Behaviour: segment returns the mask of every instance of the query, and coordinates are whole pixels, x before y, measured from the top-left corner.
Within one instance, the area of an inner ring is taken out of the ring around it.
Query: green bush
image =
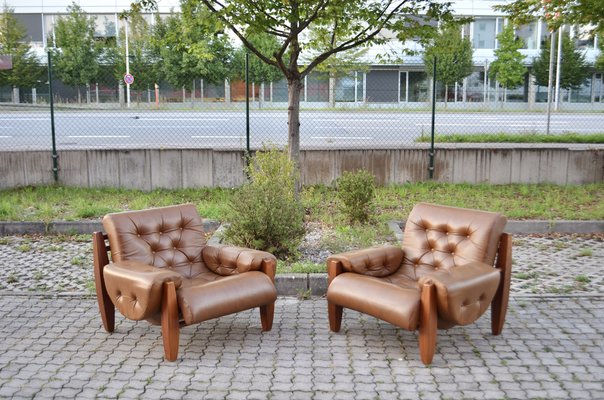
[[[278,257],[286,257],[295,253],[302,240],[305,233],[303,222],[304,210],[295,192],[295,186],[299,176],[295,163],[289,160],[286,152],[271,148],[258,152],[251,159],[246,171],[249,181],[238,190],[230,201],[227,213],[228,219],[231,223],[224,236],[227,242],[242,246],[268,251]]]
[[[363,223],[368,222],[374,209],[373,203],[375,188],[375,178],[371,173],[365,170],[360,170],[356,172],[345,172],[341,177],[336,180],[338,202],[340,211],[346,215],[350,222],[358,222]]]

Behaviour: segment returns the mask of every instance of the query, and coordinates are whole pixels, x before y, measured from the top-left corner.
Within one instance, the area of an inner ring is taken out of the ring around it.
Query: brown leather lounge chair
[[[383,246],[349,252],[329,257],[327,263],[329,279],[327,294],[330,329],[335,332],[340,331],[343,307],[368,314],[402,328],[413,331],[419,330],[419,343],[421,359],[426,364],[430,364],[435,351],[437,327],[445,329],[458,325],[467,325],[477,320],[491,304],[492,321],[491,328],[494,335],[500,334],[504,323],[508,302],[511,268],[511,235],[503,232],[507,219],[502,214],[419,203],[414,207],[406,223],[402,248],[395,246]]]
[[[134,320],[147,320],[154,324],[161,324],[165,356],[167,360],[173,361],[177,358],[180,326],[185,326],[256,307],[260,308],[262,331],[269,331],[272,327],[276,294],[274,283],[276,260],[274,256],[265,252],[230,246],[207,246],[202,226],[202,221],[194,205],[181,205],[161,208],[111,214],[104,217],[103,226],[107,234],[93,233],[94,270],[98,303],[104,327],[109,333],[114,330],[115,307],[127,318]],[[112,264],[108,259],[107,251],[111,252]],[[105,245],[108,237],[109,246]]]

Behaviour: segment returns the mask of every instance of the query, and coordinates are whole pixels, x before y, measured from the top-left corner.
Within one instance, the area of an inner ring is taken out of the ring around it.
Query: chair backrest
[[[129,260],[135,260],[161,268],[170,268],[180,273],[187,278],[192,278],[202,272],[208,271],[201,258],[202,249],[206,242],[203,230],[202,221],[194,205],[188,204],[146,210],[115,213],[106,215],[103,220],[103,226],[108,235],[111,249],[111,255],[114,262]]]
[[[403,239],[404,258],[403,265],[403,272],[407,275],[418,279],[436,269],[446,269],[471,262],[482,262],[493,265],[496,255],[500,237],[505,227],[507,220],[502,214],[496,213],[423,203],[419,203],[412,210],[406,223]]]

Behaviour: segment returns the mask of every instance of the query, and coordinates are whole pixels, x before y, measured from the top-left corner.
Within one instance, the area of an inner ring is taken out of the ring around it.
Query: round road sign
[[[134,80],[134,76],[131,74],[125,74],[124,77],[124,82],[129,85],[133,84]]]

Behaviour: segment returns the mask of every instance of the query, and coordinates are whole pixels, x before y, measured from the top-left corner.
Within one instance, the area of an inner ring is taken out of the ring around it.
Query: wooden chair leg
[[[179,341],[179,327],[178,306],[176,296],[176,291],[174,282],[167,282],[163,284],[162,296],[161,317],[162,337],[164,346],[165,358],[169,361],[173,361],[177,360]]]
[[[422,291],[421,290],[420,309],[419,344],[421,361],[426,365],[431,363],[436,349],[437,327],[436,291],[433,283],[430,281],[423,284]]]
[[[115,327],[115,307],[107,292],[103,274],[103,269],[109,262],[107,252],[107,248],[104,235],[100,232],[93,232],[93,257],[94,263],[93,267],[98,306],[104,328],[108,332],[113,332]]]
[[[260,307],[260,314],[262,329],[262,331],[269,331],[273,328],[272,327],[274,315],[274,302],[267,305],[263,306]]]
[[[512,235],[505,233],[501,237],[496,266],[500,270],[501,276],[499,286],[491,304],[491,326],[493,335],[499,335],[502,331],[505,321],[508,306],[512,265],[511,267],[512,255]]]
[[[341,328],[341,323],[343,311],[343,307],[328,301],[328,314],[330,327],[331,331],[335,332],[339,332]]]

